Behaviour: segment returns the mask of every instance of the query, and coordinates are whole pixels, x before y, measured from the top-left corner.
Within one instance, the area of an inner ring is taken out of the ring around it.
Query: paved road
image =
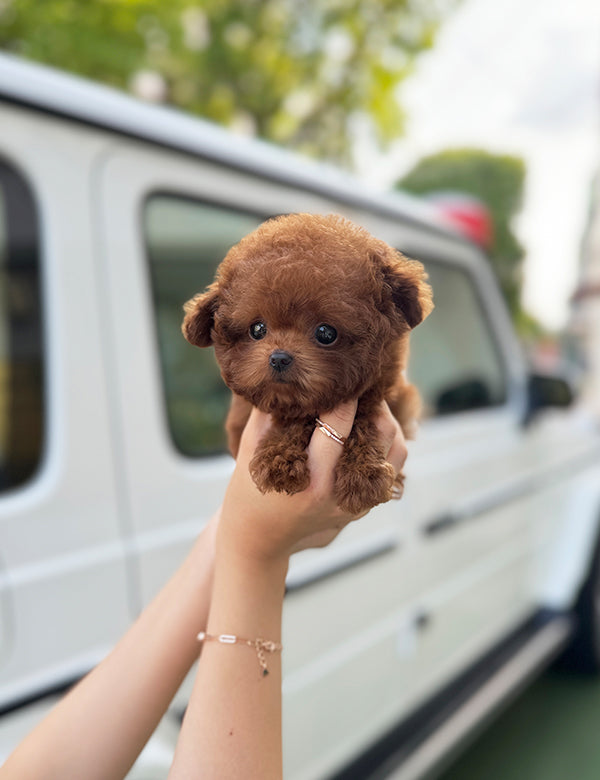
[[[600,780],[600,680],[570,676],[563,673],[549,672],[522,695],[478,741],[440,780]]]

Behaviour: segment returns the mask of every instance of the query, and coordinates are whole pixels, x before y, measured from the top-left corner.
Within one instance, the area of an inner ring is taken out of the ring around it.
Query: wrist
[[[215,558],[217,567],[232,567],[249,579],[256,579],[260,580],[269,579],[285,581],[287,573],[291,551],[282,551],[259,531],[252,528],[250,522],[246,523],[241,522],[234,528],[222,523],[219,527],[216,539]]]
[[[250,552],[244,547],[218,543],[216,548],[215,565],[216,574],[220,576],[225,575],[230,580],[250,585],[276,588],[280,585],[284,587],[289,565],[289,559],[288,555],[269,556],[258,554],[254,551]]]
[[[213,595],[208,621],[208,632],[216,634],[225,633],[251,637],[264,637],[279,642],[281,631],[281,617],[285,592],[285,579],[287,571],[287,561],[267,564],[233,554],[231,550],[217,554]]]

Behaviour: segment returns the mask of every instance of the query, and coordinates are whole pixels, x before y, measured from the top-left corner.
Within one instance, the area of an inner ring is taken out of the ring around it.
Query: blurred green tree
[[[311,154],[348,164],[356,116],[366,117],[381,146],[402,133],[404,116],[396,95],[397,85],[409,74],[417,54],[431,46],[442,16],[459,0],[291,0],[206,0],[202,4],[187,0],[43,0],[0,0],[0,48],[168,103],[220,122]]]
[[[522,265],[524,249],[513,231],[512,223],[521,208],[526,171],[524,161],[519,157],[495,154],[484,150],[471,148],[447,149],[424,158],[394,186],[399,189],[421,195],[437,192],[456,191],[470,194],[484,203],[490,212],[493,228],[493,241],[489,251],[490,260],[513,318],[521,331],[535,331],[537,323],[521,309]]]

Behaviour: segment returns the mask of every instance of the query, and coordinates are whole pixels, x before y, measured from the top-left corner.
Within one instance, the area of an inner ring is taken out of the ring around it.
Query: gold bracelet
[[[229,634],[214,635],[204,632],[200,632],[197,636],[198,641],[202,642],[207,641],[216,641],[222,644],[241,644],[246,645],[255,649],[262,672],[262,676],[267,676],[269,673],[264,652],[272,653],[282,651],[283,646],[279,643],[259,638],[252,640],[239,637]]]

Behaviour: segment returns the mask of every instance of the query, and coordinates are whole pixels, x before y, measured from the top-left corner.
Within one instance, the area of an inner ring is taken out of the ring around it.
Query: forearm
[[[183,724],[170,776],[171,780],[198,778],[205,780],[229,780],[234,777],[243,777],[249,780],[280,780],[282,772],[281,737],[281,652],[265,653],[268,675],[264,675],[255,649],[244,645],[226,645],[215,642],[204,642],[196,680]],[[230,634],[249,639],[259,638],[280,642],[282,608],[288,560],[258,567],[229,555],[217,558],[213,597],[207,629],[211,635]]]
[[[198,654],[196,635],[206,624],[211,596],[214,545],[210,526],[200,536],[188,558],[106,658],[64,698],[50,714],[21,744],[0,770],[0,777],[19,777],[28,780],[64,780],[79,778],[106,780],[123,778],[150,736]]]

